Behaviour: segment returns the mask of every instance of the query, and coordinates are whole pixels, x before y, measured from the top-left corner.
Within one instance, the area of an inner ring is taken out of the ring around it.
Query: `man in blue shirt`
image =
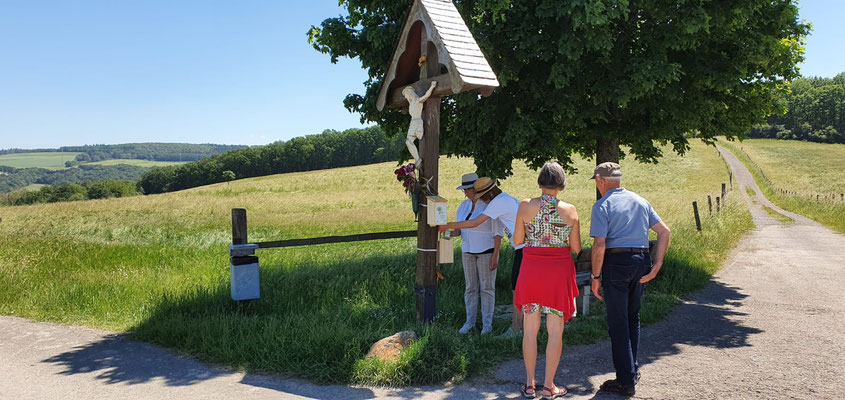
[[[601,386],[601,390],[633,397],[639,377],[637,357],[640,328],[639,313],[644,284],[654,278],[660,269],[670,241],[670,230],[653,209],[649,202],[635,193],[621,187],[621,168],[617,163],[607,162],[597,166],[591,179],[595,179],[597,188],[602,196],[592,207],[590,235],[595,239],[592,251],[592,292],[598,299],[606,302],[608,326],[611,340],[613,364],[616,371],[616,379],[606,381]],[[649,252],[649,228],[657,233],[656,259],[652,262]],[[599,294],[603,287],[604,298]]]

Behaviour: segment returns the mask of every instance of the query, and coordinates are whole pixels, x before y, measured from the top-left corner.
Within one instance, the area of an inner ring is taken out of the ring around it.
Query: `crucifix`
[[[393,54],[392,60],[380,90],[376,105],[379,110],[386,108],[406,109],[412,118],[406,141],[410,152],[418,164],[418,180],[428,182],[429,190],[436,195],[438,190],[438,174],[441,97],[476,89],[488,97],[499,84],[496,77],[465,23],[451,0],[414,0]],[[428,222],[426,212],[421,212],[418,223],[417,236],[417,266],[414,290],[417,296],[417,316],[423,322],[432,323],[436,314],[436,275],[438,230]],[[420,201],[420,207],[427,207],[427,199],[423,195]],[[419,152],[413,145],[414,139],[419,139]]]

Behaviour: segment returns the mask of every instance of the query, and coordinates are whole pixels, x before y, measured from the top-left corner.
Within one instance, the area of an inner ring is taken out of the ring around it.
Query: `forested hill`
[[[76,160],[80,162],[93,162],[111,159],[135,159],[157,161],[195,161],[209,156],[247,147],[242,145],[197,144],[181,143],[130,143],[126,144],[70,146],[64,146],[57,149],[16,149],[0,150],[0,155],[16,153],[45,152],[80,152]]]
[[[161,167],[155,168],[142,176],[138,183],[145,194],[161,193],[179,190],[237,179],[284,173],[360,165],[396,160],[405,149],[404,137],[388,139],[380,127],[372,127],[363,129],[349,129],[342,132],[327,130],[321,134],[295,138],[285,142],[277,142],[267,145],[235,150],[178,166]]]
[[[826,143],[845,143],[845,71],[832,78],[824,78],[816,77],[802,78],[789,83],[789,90],[782,98],[776,99],[786,110],[785,115],[775,115],[767,118],[767,123],[753,128],[747,137],[754,138],[767,138],[808,141]]]

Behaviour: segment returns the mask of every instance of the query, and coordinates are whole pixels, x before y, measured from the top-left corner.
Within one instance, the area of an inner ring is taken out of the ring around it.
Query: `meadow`
[[[259,241],[415,229],[409,200],[394,176],[395,163],[381,164],[244,179],[161,195],[0,208],[0,314],[46,321],[83,325],[128,333],[134,338],[168,347],[203,360],[250,371],[270,372],[327,383],[402,385],[458,381],[487,370],[501,360],[521,356],[521,341],[488,336],[456,334],[463,321],[463,273],[459,262],[438,267],[446,279],[439,281],[436,323],[425,327],[416,321],[413,287],[416,261],[415,238],[289,248],[259,250],[262,299],[237,304],[230,299],[227,246],[231,241],[231,208],[246,208],[250,241]],[[665,317],[682,297],[703,288],[741,236],[752,227],[751,218],[739,196],[729,194],[721,214],[702,217],[703,231],[695,231],[691,201],[704,202],[708,194],[716,196],[728,177],[727,169],[714,148],[695,142],[686,157],[676,156],[667,148],[660,164],[640,164],[632,159],[623,161],[624,186],[646,197],[673,230],[672,245],[660,275],[647,289],[642,321],[648,325]],[[579,160],[560,198],[579,207],[584,243],[589,246],[589,210],[595,199],[591,160]],[[364,360],[368,348],[378,339],[409,328],[421,337],[394,365]],[[590,316],[572,319],[564,335],[565,345],[589,343],[607,338],[603,304],[593,301]],[[440,195],[448,199],[451,219],[463,196],[456,188],[462,174],[475,170],[470,159],[443,157],[440,169]],[[537,196],[536,172],[519,163],[501,187],[517,198]],[[510,304],[510,248],[504,248],[497,279],[497,304]],[[503,333],[510,321],[495,320],[494,334]]]
[[[749,169],[766,197],[781,208],[803,215],[837,231],[845,233],[845,203],[842,196],[845,191],[845,172],[841,167],[845,158],[845,144],[827,144],[797,141],[766,139],[748,139],[741,142],[719,142],[725,147],[733,152]]]
[[[70,161],[74,161],[77,155],[82,153],[74,152],[35,152],[31,153],[17,153],[0,155],[0,165],[9,166],[16,168],[40,168],[57,170],[58,169],[66,169],[65,162]]]

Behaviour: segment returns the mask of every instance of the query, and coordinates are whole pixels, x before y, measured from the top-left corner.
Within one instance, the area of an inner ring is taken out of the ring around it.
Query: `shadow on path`
[[[207,366],[198,362],[181,357],[158,347],[131,340],[120,334],[106,336],[104,339],[76,347],[72,350],[43,360],[43,362],[59,365],[66,368],[58,374],[65,375],[99,373],[95,378],[109,384],[123,383],[130,384],[141,384],[161,378],[166,386],[182,386],[191,385],[220,376],[232,374],[233,372]]]
[[[683,346],[700,346],[721,349],[750,346],[749,337],[763,331],[746,325],[744,321],[746,314],[737,310],[747,296],[737,288],[723,284],[714,278],[707,287],[691,299],[684,301],[664,321],[644,328],[641,334],[639,357],[643,384],[649,381],[649,369],[648,365],[662,358],[676,355],[683,352]],[[615,379],[609,340],[594,345],[566,347],[564,351],[555,382],[568,388],[571,393],[586,395],[596,392],[600,383],[606,379]],[[510,382],[516,385],[523,383],[525,373],[522,360],[516,360],[507,363],[500,368],[495,375],[498,380]],[[544,361],[542,357],[538,361],[536,376],[541,385],[544,374]],[[616,396],[599,393],[593,398],[616,398]]]

